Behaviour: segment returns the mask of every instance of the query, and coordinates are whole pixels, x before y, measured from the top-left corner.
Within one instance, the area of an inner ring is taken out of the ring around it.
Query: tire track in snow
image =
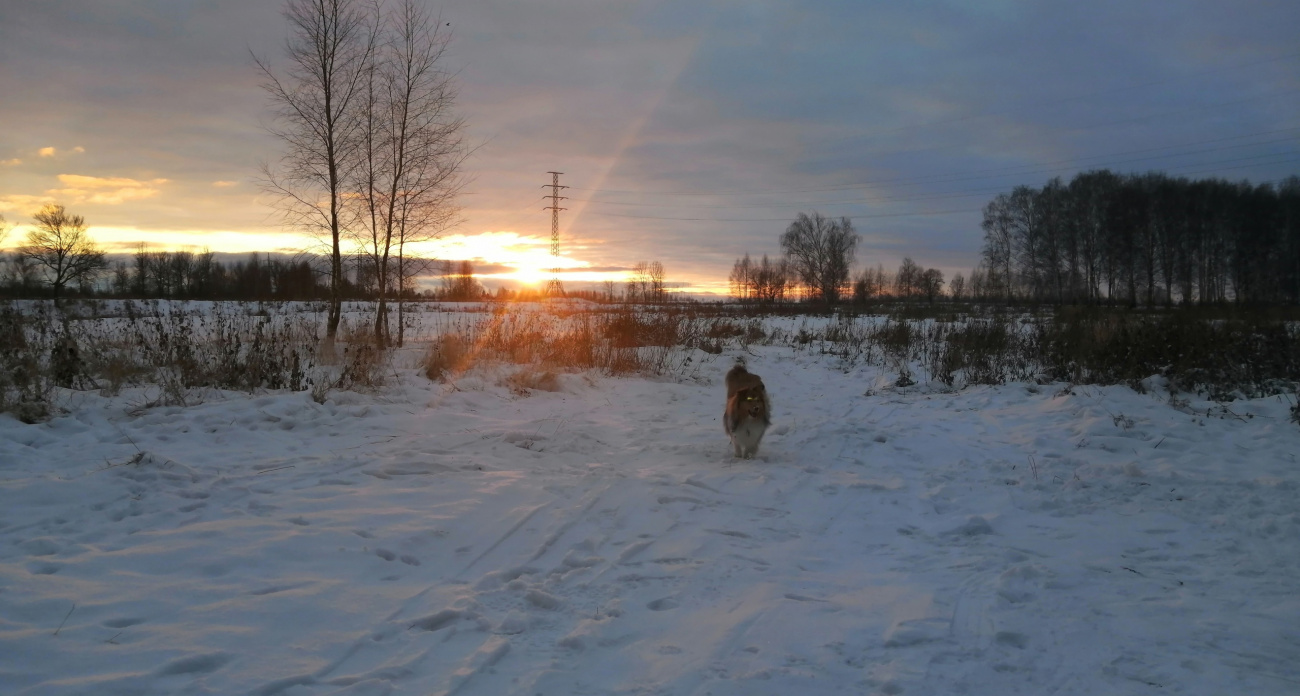
[[[476,557],[458,573],[453,578],[460,579],[481,560],[496,549],[502,544],[509,539],[521,528],[531,520],[533,516],[545,508],[549,507],[550,503],[544,503],[533,508],[522,517],[485,550]]]

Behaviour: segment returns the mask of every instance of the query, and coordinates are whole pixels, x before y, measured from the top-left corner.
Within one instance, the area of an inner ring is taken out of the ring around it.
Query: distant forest
[[[1300,304],[1300,177],[1290,176],[1275,187],[1216,179],[1190,180],[1161,174],[1119,175],[1104,170],[1078,174],[1067,185],[1057,177],[1038,190],[1024,185],[993,199],[983,208],[983,263],[970,282],[985,297],[1063,304],[1104,303],[1151,306],[1232,301],[1245,304]]]
[[[218,261],[214,253],[148,251],[142,248],[128,260],[109,262],[99,272],[79,279],[77,284],[67,288],[78,295],[173,299],[286,300],[320,299],[328,296],[329,288],[321,283],[309,260],[282,260],[255,253],[249,255],[246,260],[227,262]],[[2,287],[4,294],[17,297],[41,297],[49,294],[42,270],[14,253],[6,261]]]
[[[310,256],[278,258],[269,254],[252,253],[241,260],[223,261],[214,252],[153,251],[143,247],[128,258],[108,259],[97,273],[88,275],[69,288],[75,295],[105,297],[211,300],[307,300],[329,298],[328,275],[321,272],[322,260]],[[41,297],[49,294],[42,269],[13,253],[5,261],[0,284],[0,293],[16,297]],[[345,295],[352,299],[372,299],[374,295],[373,273],[367,274],[365,264],[357,263],[344,281]]]
[[[220,260],[216,252],[153,251],[143,246],[128,258],[104,259],[101,267],[79,277],[65,289],[71,296],[146,299],[259,301],[325,300],[330,297],[328,258],[308,255],[287,258],[254,252],[239,260]],[[476,280],[473,263],[408,259],[403,298],[458,301],[538,299],[543,291],[536,289],[513,290],[501,287],[492,295]],[[41,298],[52,296],[47,269],[18,253],[0,254],[0,297]],[[343,299],[372,301],[378,298],[378,283],[371,258],[361,255],[344,258],[341,290]],[[624,296],[662,302],[667,298],[660,264],[644,262],[636,266]],[[615,295],[612,282],[606,290],[568,290],[565,295],[597,301],[614,301]],[[438,287],[418,290],[413,286],[417,275],[440,279]],[[389,274],[391,280],[398,276],[395,270]],[[645,269],[657,270],[657,277]]]

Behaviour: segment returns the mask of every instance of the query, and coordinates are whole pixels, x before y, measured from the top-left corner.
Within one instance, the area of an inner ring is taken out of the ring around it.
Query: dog
[[[770,424],[770,403],[764,383],[760,377],[748,372],[743,361],[737,361],[725,377],[727,393],[723,422],[725,431],[732,442],[735,457],[748,459],[756,455],[761,440]]]

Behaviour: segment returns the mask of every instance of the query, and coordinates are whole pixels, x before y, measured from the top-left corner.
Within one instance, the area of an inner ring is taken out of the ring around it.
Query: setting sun
[[[538,285],[546,281],[551,272],[551,269],[536,267],[518,268],[512,275],[515,280],[528,285]]]
[[[598,282],[625,279],[626,272],[588,270],[592,263],[562,255],[557,258],[550,255],[548,238],[524,236],[514,232],[497,231],[473,235],[454,235],[416,246],[415,253],[432,258],[469,259],[478,264],[505,268],[483,269],[475,276],[482,280],[512,281],[530,285],[538,285],[546,282],[558,266],[563,281]]]

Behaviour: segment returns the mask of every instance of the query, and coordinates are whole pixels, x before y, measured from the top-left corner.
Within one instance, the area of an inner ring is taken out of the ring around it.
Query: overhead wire
[[[978,118],[1008,113],[1013,113],[1026,107],[1042,107],[1081,101],[1097,97],[1193,79],[1209,75],[1254,67],[1265,64],[1300,57],[1300,52],[1293,52],[1272,57],[1229,66],[1224,66],[1173,78],[1152,81],[1053,100],[1044,100],[1017,107],[963,115],[946,119],[903,126],[871,137],[878,138],[940,125],[948,125]]]
[[[591,197],[572,200],[598,206],[663,206],[663,202],[618,201],[602,200],[596,197],[605,194],[662,197],[737,197],[798,193],[828,193],[844,191],[877,189],[885,186],[902,187],[984,180],[992,181],[1009,177],[1048,173],[1088,166],[1112,166],[1290,142],[1291,137],[1192,150],[1184,148],[1298,131],[1299,125],[1279,129],[1085,157],[957,173],[879,179],[823,187],[742,191],[663,191],[570,187],[575,191],[586,191]],[[677,207],[699,209],[766,209],[813,206],[831,206],[913,202],[982,196],[1006,189],[1002,187],[941,192],[917,196],[892,196],[836,201],[811,201],[742,205],[673,204]],[[1042,105],[1068,103],[1106,95],[1299,57],[1300,51],[1231,66],[1215,68],[1191,75],[1118,88],[1038,103]],[[1099,123],[1067,130],[1071,133],[1183,114],[1190,110],[1221,108],[1279,95],[1266,94],[1225,102],[1190,107],[1174,112],[1164,112],[1118,121]],[[588,209],[587,214],[618,218],[722,222],[764,222],[785,220],[789,218],[710,218],[621,214]],[[1174,170],[1212,165],[1210,171],[1232,170],[1258,165],[1222,166],[1233,162],[1251,161],[1291,155],[1287,153],[1268,153],[1249,157],[1221,160],[1213,163],[1197,162],[1167,167]],[[957,214],[977,211],[958,210],[876,214],[855,217],[868,219]],[[898,130],[915,130],[1016,110],[1009,109],[908,126]],[[1168,151],[1179,151],[1120,160],[1114,157]],[[1292,160],[1281,160],[1263,164],[1285,164]],[[893,154],[914,154],[922,150],[912,150]],[[1280,94],[1290,94],[1300,90],[1287,90]]]
[[[787,189],[770,189],[746,191],[663,191],[620,189],[589,189],[577,186],[570,188],[597,194],[603,193],[673,197],[709,197],[766,195],[786,193],[810,193],[833,192],[869,188],[881,185],[903,185],[911,183],[940,183],[989,177],[1000,173],[1009,176],[1019,174],[1024,170],[1096,160],[1104,162],[1114,157],[1182,148],[1261,136],[1300,131],[1300,126],[1290,126],[1285,128],[1165,146],[1122,151],[1067,160],[975,170],[961,173],[937,174],[911,177],[877,178],[851,183],[822,187]],[[1159,157],[1170,157],[1238,147],[1248,147],[1289,141],[1290,138],[1223,147],[1187,153],[1175,153]],[[1158,157],[1133,160],[1154,159]],[[901,152],[892,154],[909,154]]]
[[[922,183],[949,183],[962,181],[992,179],[1058,172],[1065,169],[1080,168],[1083,161],[1098,157],[1089,157],[1078,160],[1063,160],[1036,165],[1032,168],[1023,168],[994,175],[956,177],[944,180]],[[885,201],[901,202],[929,199],[931,195],[916,198],[888,196],[862,199],[831,201],[806,201],[787,203],[764,203],[763,207],[795,207],[807,205],[827,205],[880,202]],[[1183,157],[1217,151],[1286,142],[1291,139],[1286,139],[1219,148],[1215,148],[1108,162],[1108,166],[1161,159]],[[572,199],[577,202],[586,202],[598,205],[636,206],[662,206],[662,202],[610,201],[588,198],[589,199]],[[718,205],[682,203],[673,205],[678,207],[708,209],[724,209],[748,206],[736,205]],[[1280,153],[1271,153],[1251,157],[1222,160],[1223,164],[1275,155]],[[954,194],[967,195],[979,195],[984,189],[972,192],[949,192],[938,194],[938,198]],[[895,186],[917,186],[907,180],[899,180]],[[1169,168],[1183,166],[1203,166],[1203,162],[1186,165],[1173,165]]]
[[[1006,191],[1006,185],[970,190],[938,193],[907,197],[885,197],[847,201],[819,201],[795,203],[778,203],[726,206],[683,205],[676,207],[699,209],[770,209],[819,206],[913,203],[961,198],[982,197]],[[1264,164],[1287,164],[1300,161],[1300,157],[1286,153],[1268,153],[1260,155],[1218,161],[1206,170],[1207,163],[1190,163],[1170,168],[1176,170],[1186,168],[1198,168],[1194,171],[1181,173],[1188,175],[1238,169],[1257,165],[1260,159],[1283,157],[1283,159]],[[596,210],[587,212],[593,215],[642,219],[686,220],[695,221],[767,221],[787,218],[708,218],[636,215],[613,213]],[[904,217],[913,214],[923,216],[971,211],[923,211],[916,213],[908,213],[850,216],[855,218]],[[1234,166],[1224,166],[1239,162],[1252,162],[1252,164],[1241,164]]]

